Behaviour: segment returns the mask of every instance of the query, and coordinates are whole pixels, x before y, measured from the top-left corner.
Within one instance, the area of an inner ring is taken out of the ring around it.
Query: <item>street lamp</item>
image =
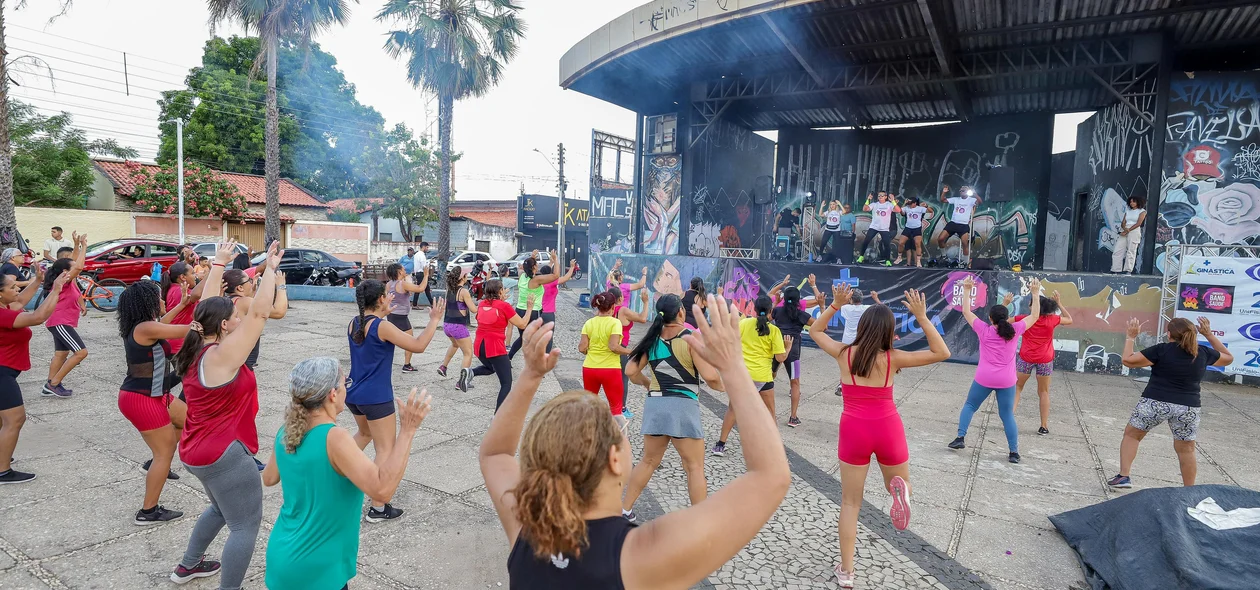
[[[557,228],[557,255],[561,256],[566,252],[564,239],[565,235],[564,202],[563,178],[559,177],[559,186]],[[541,155],[559,176],[560,172],[545,153],[534,147],[532,151]],[[553,269],[559,269],[559,259],[552,261]]]

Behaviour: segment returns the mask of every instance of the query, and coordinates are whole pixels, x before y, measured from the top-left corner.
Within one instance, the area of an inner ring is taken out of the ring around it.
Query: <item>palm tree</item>
[[[5,39],[4,0],[0,0],[0,248],[4,248],[17,246],[16,231],[16,215],[13,189],[12,156],[10,140],[8,93],[10,76],[9,67],[12,64]],[[50,23],[67,12],[73,0],[59,0],[60,13],[50,19]],[[25,6],[27,0],[19,0],[15,7],[19,9]]]
[[[281,40],[293,41],[307,49],[317,34],[335,25],[344,25],[348,22],[349,12],[346,0],[207,0],[212,24],[228,21],[239,23],[247,32],[252,29],[260,36],[260,51],[254,62],[251,75],[257,74],[261,62],[265,62],[267,81],[265,100],[265,159],[264,172],[266,191],[265,222],[265,242],[269,244],[280,237],[279,184],[280,151],[279,142],[279,117],[277,99],[278,53]]]
[[[389,32],[385,51],[394,58],[407,55],[407,79],[416,87],[435,94],[439,105],[438,131],[441,162],[438,253],[438,270],[443,273],[450,251],[451,151],[451,134],[454,101],[483,95],[497,84],[507,63],[517,54],[519,42],[526,30],[526,25],[516,14],[522,9],[508,0],[387,0],[376,19],[390,21],[407,28]]]

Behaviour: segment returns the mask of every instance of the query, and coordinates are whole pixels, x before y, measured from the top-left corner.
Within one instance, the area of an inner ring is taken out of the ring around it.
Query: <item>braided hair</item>
[[[291,400],[285,414],[283,445],[286,452],[293,455],[304,438],[308,429],[307,419],[310,412],[322,406],[330,393],[338,388],[344,382],[339,361],[329,357],[314,357],[302,361],[295,366],[290,375],[290,388]]]
[[[358,314],[355,329],[351,337],[356,344],[362,344],[366,337],[366,311],[375,308],[386,293],[385,285],[381,281],[374,279],[367,279],[358,284],[355,291]]]

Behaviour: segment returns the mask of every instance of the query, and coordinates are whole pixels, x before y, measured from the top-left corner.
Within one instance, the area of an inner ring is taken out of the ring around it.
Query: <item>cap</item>
[[[1222,178],[1223,174],[1219,166],[1220,162],[1220,154],[1218,150],[1206,145],[1198,145],[1187,151],[1183,156],[1183,169],[1186,175],[1193,177]]]
[[[409,247],[408,246],[407,251],[412,252],[416,251],[414,247]]]

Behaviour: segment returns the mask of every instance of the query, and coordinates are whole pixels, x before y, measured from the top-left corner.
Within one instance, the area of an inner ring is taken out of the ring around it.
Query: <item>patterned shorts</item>
[[[1016,367],[1017,373],[1031,375],[1035,373],[1038,376],[1050,376],[1053,371],[1053,362],[1041,363],[1030,363],[1026,361],[1018,355],[1016,355]]]
[[[1140,430],[1148,432],[1163,422],[1167,421],[1173,436],[1175,440],[1186,441],[1194,441],[1197,437],[1197,432],[1200,422],[1200,408],[1154,400],[1147,398],[1141,398],[1137,404],[1128,424]]]

